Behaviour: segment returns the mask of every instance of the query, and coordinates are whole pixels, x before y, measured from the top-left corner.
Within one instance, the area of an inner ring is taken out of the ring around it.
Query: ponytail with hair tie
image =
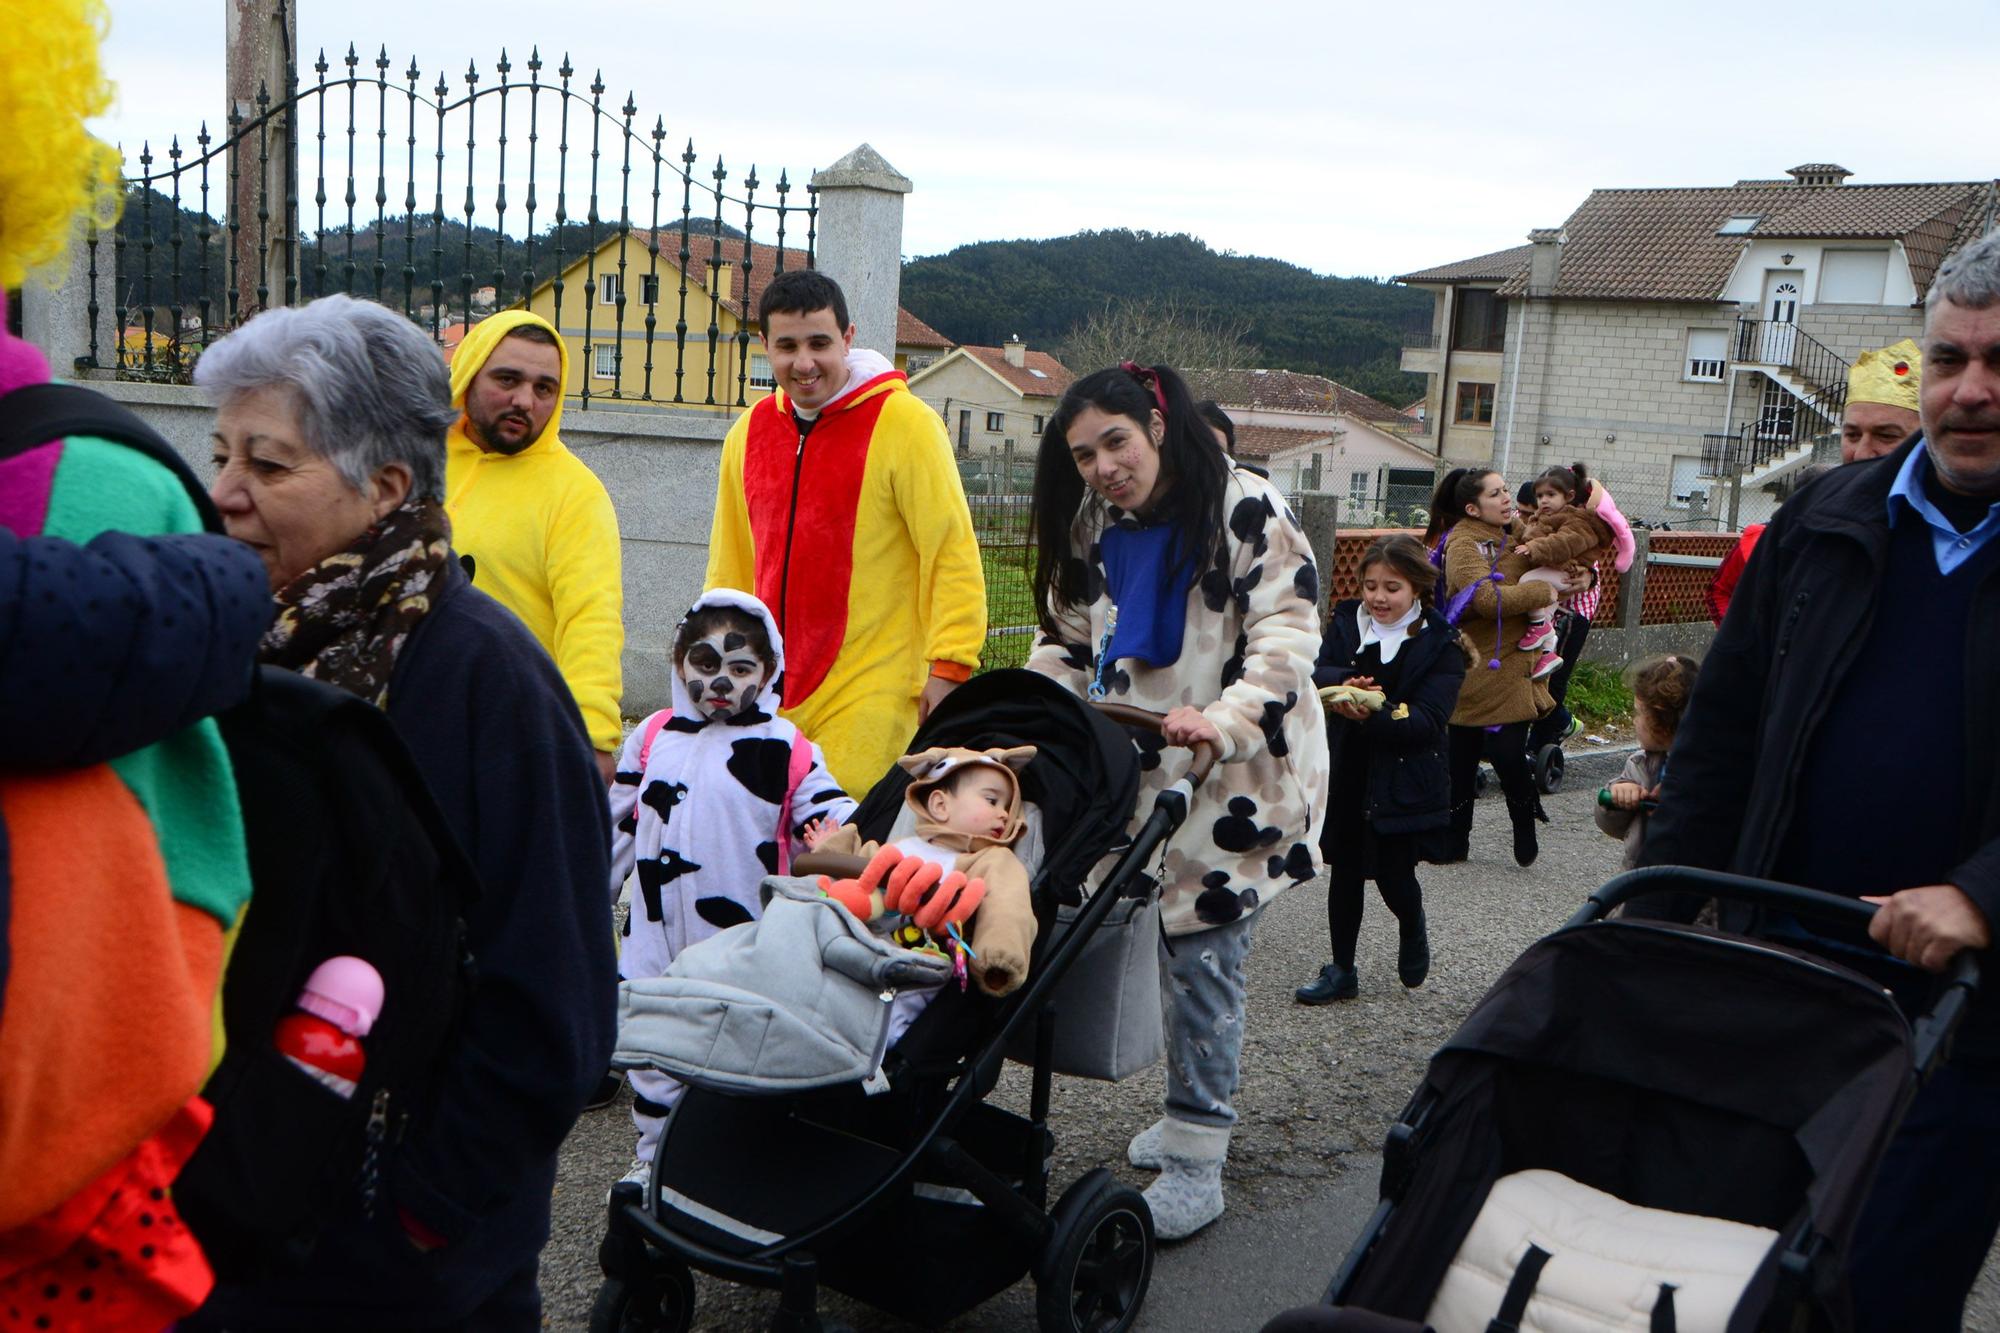
[[[1125,360],[1120,363],[1120,368],[1139,382],[1150,389],[1164,422],[1168,416],[1167,398],[1155,369],[1142,366],[1131,360]]]

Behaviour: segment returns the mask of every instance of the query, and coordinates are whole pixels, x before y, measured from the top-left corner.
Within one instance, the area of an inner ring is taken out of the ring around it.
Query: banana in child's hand
[[[1381,710],[1386,705],[1386,694],[1382,691],[1357,687],[1343,683],[1319,688],[1318,693],[1324,704],[1348,703],[1372,712]]]

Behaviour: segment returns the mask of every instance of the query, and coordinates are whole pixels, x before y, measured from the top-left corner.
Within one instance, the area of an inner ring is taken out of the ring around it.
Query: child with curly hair
[[[1598,826],[1607,834],[1624,840],[1621,869],[1630,870],[1637,866],[1651,809],[1655,808],[1671,745],[1695,686],[1699,668],[1693,659],[1678,654],[1646,660],[1632,669],[1629,676],[1634,695],[1634,721],[1639,747],[1627,760],[1617,779],[1602,793],[1595,815]]]

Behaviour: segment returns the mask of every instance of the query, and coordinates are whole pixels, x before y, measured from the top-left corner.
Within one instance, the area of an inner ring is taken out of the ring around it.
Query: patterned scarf
[[[449,526],[440,502],[412,499],[360,535],[347,547],[297,576],[277,594],[278,616],[260,643],[260,660],[339,687],[385,708],[389,681],[399,652],[411,632],[431,608],[431,590],[441,584],[450,555]]]

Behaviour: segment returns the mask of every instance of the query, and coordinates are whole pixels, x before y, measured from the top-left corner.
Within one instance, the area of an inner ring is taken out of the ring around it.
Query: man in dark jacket
[[[1864,898],[1882,905],[1868,932],[1877,946],[1928,971],[1941,971],[1961,949],[1987,949],[2000,914],[2000,633],[2000,384],[2000,234],[1970,245],[1941,267],[1928,295],[1921,435],[1884,459],[1840,469],[1786,503],[1763,537],[1710,652],[1674,750],[1642,860],[1728,869]],[[2000,1003],[1987,998],[1972,1009],[1952,1062],[1925,1088],[1890,1148],[1853,1244],[1851,1271],[1860,1329],[1958,1329],[1961,1307],[2000,1226]]]

